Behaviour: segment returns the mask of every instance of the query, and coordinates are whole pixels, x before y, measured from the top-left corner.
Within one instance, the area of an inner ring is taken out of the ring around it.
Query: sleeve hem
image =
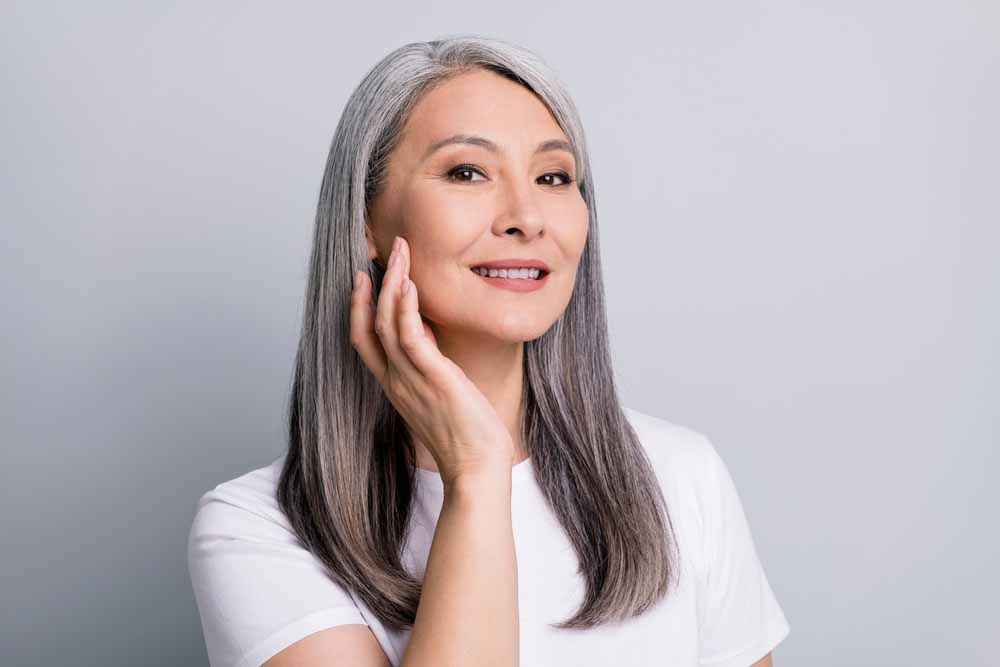
[[[704,667],[749,667],[769,653],[790,634],[790,625],[782,615],[775,618],[772,623],[768,624],[768,630],[763,638],[736,652],[725,654],[720,657],[704,658],[700,659],[699,664]]]
[[[320,630],[347,624],[359,624],[368,625],[357,608],[348,607],[321,610],[290,623],[250,649],[237,663],[237,667],[258,667],[282,650],[299,640]]]

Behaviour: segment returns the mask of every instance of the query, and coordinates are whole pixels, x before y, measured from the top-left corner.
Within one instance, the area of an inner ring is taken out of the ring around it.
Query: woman
[[[288,452],[270,465],[219,485],[201,498],[189,540],[189,566],[212,666],[557,665],[649,665],[741,667],[771,664],[770,652],[790,628],[766,580],[732,479],[709,439],[694,430],[621,406],[609,355],[600,267],[595,199],[583,129],[571,99],[550,69],[531,52],[499,40],[462,36],[403,46],[376,64],[353,93],[336,130],[321,189],[301,339],[290,406]]]

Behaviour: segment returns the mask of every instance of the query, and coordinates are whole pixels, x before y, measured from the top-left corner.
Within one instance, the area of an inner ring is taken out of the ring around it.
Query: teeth
[[[519,279],[538,279],[540,273],[540,269],[532,268],[498,269],[487,269],[483,267],[476,267],[471,270],[483,276]]]

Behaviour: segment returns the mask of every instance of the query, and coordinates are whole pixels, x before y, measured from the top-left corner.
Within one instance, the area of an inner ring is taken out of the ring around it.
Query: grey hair
[[[368,257],[365,229],[370,201],[383,188],[386,163],[416,102],[431,88],[475,68],[496,72],[526,87],[545,103],[575,148],[577,184],[589,210],[588,234],[572,296],[560,318],[539,338],[525,342],[522,435],[539,487],[574,547],[586,589],[581,606],[570,619],[551,626],[562,629],[583,629],[640,615],[661,600],[677,580],[680,563],[674,531],[655,472],[618,399],[610,356],[600,260],[595,196],[583,128],[573,101],[553,71],[534,52],[497,39],[465,34],[403,45],[371,68],[349,98],[334,135],[320,189],[302,326],[288,406],[289,443],[277,490],[278,503],[301,541],[327,568],[332,579],[354,593],[388,627],[399,632],[414,624],[422,584],[402,563],[414,486],[413,449],[405,424],[349,341],[351,281],[355,270],[367,271],[378,294],[384,269]]]

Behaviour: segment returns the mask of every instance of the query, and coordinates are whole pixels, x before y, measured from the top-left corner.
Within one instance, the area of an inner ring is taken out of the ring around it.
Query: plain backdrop
[[[489,3],[5,3],[0,18],[2,84],[2,431],[0,645],[3,665],[206,665],[206,656],[184,554],[197,497],[217,484],[270,462],[284,450],[283,414],[297,339],[318,188],[332,134],[348,96],[370,66],[399,45],[465,31],[514,41],[540,53],[566,82],[580,109],[591,148],[616,376],[626,405],[709,434],[733,473],[766,571],[793,631],[774,653],[775,666],[996,665],[998,582],[997,489],[1000,167],[1000,6],[996,2],[827,2]]]

